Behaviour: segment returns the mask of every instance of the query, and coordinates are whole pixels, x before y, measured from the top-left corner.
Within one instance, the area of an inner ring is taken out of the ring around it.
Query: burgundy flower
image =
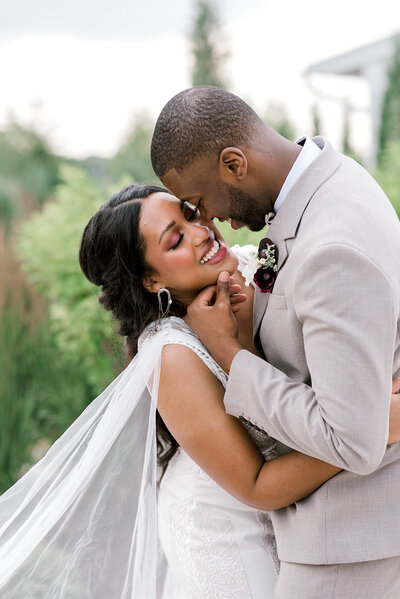
[[[254,275],[254,282],[260,289],[262,293],[267,293],[272,291],[277,275],[278,250],[273,242],[269,238],[265,238],[260,241],[258,252],[258,262],[260,266]]]
[[[267,268],[260,267],[256,272],[254,276],[254,280],[255,284],[259,287],[262,293],[271,292],[273,288],[277,274],[271,268]]]

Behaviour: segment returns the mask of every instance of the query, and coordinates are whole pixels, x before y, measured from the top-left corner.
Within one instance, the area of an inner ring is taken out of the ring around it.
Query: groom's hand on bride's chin
[[[239,293],[239,286],[231,285],[229,273],[224,272],[219,275],[217,286],[209,287],[202,291],[188,307],[187,314],[185,318],[186,323],[192,328],[222,368],[229,373],[231,363],[238,352],[242,349],[238,340],[238,328],[233,311],[237,311],[239,304],[245,300],[245,296]]]

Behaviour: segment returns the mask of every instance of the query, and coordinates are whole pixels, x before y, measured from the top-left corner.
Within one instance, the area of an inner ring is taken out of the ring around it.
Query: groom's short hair
[[[219,156],[220,152],[226,147],[232,146],[236,147],[250,142],[256,128],[263,122],[250,106],[240,98],[229,92],[212,86],[200,86],[187,89],[174,96],[165,106],[161,112],[155,126],[151,146],[151,155],[152,165],[157,176],[161,177],[173,168],[178,172],[182,171],[196,160],[212,154]]]

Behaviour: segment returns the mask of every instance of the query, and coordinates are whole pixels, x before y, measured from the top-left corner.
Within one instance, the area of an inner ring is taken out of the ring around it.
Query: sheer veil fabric
[[[64,434],[56,441],[42,460],[0,497],[0,599],[158,599],[162,597],[164,581],[169,579],[166,563],[158,542],[157,512],[157,486],[156,429],[155,422],[162,347],[167,344],[181,344],[191,348],[225,386],[228,377],[210,355],[190,328],[180,318],[168,317],[147,327],[139,341],[139,352],[128,366],[86,409]],[[241,271],[247,263],[249,252],[257,248],[233,246]]]
[[[155,413],[157,401],[161,351],[166,343],[187,343],[188,334],[199,351],[200,343],[180,319],[170,317],[152,325],[142,336],[139,353],[124,371],[90,405],[36,465],[0,498],[0,596],[4,599],[154,599],[160,595],[156,580],[163,578],[157,570],[158,549],[156,494],[157,485]]]

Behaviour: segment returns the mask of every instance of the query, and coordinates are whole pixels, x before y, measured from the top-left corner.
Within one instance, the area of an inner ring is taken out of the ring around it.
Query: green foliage
[[[312,123],[312,137],[322,135],[322,126],[320,114],[318,106],[314,103],[311,109]]]
[[[394,206],[400,219],[400,140],[395,142],[389,142],[381,155],[379,166],[375,174],[377,180]]]
[[[18,206],[24,206],[27,202],[34,205],[43,203],[52,192],[58,181],[58,173],[59,159],[52,153],[48,142],[45,136],[39,133],[33,128],[27,128],[17,123],[12,121],[0,135],[0,191],[3,195],[7,195]],[[14,208],[14,214],[19,208]]]
[[[343,119],[342,142],[342,152],[346,155],[353,159],[362,164],[362,160],[354,149],[352,145],[350,140],[351,136],[351,130],[350,121],[351,109],[348,103],[346,101],[343,106]]]
[[[7,235],[11,232],[11,226],[14,219],[18,215],[19,208],[14,196],[12,187],[7,180],[3,180],[0,175],[0,223],[2,223]]]
[[[250,231],[246,226],[238,230],[233,230],[230,225],[226,221],[221,223],[216,221],[215,223],[222,234],[225,240],[228,244],[230,246],[237,244],[241,246],[248,244],[254,245],[258,247],[259,242],[266,234],[266,230],[255,232]]]
[[[400,35],[398,35],[396,41],[394,55],[388,71],[388,86],[384,97],[382,111],[380,134],[380,157],[390,142],[400,142]]]
[[[347,103],[345,103],[344,106],[342,138],[342,152],[347,155],[349,155],[353,152],[350,141],[350,111],[349,107]]]
[[[6,490],[39,456],[34,455],[40,445],[47,447],[64,432],[68,426],[81,412],[93,395],[86,383],[86,375],[78,356],[65,356],[58,350],[45,319],[29,328],[18,310],[9,306],[1,313],[0,360],[0,448],[0,492]]]
[[[145,182],[156,182],[157,180],[151,165],[150,154],[150,145],[154,124],[148,115],[143,113],[136,116],[120,148],[114,157],[110,160],[110,171],[114,180],[118,180],[122,177],[128,175],[132,181]]]
[[[271,101],[268,106],[263,120],[271,127],[281,135],[284,137],[293,141],[296,139],[296,133],[294,125],[291,121],[286,108],[285,105],[279,102]]]
[[[35,214],[31,220],[23,225],[19,245],[19,254],[30,279],[48,302],[51,328],[57,346],[64,355],[78,357],[86,372],[88,384],[98,393],[109,383],[121,366],[120,344],[116,338],[110,315],[97,302],[98,289],[86,280],[79,267],[78,254],[82,233],[89,219],[106,199],[105,192],[97,188],[95,183],[82,171],[69,165],[62,165],[61,176],[63,182],[56,191],[56,201],[47,203],[41,213]]]
[[[226,88],[226,82],[222,74],[223,63],[228,54],[220,48],[220,25],[216,13],[210,0],[197,0],[195,4],[195,17],[191,37],[191,50],[193,58],[192,81],[192,86],[211,85],[224,89]]]

